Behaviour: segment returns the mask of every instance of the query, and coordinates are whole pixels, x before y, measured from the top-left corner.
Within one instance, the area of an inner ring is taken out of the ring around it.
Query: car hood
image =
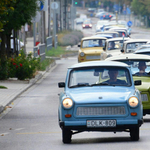
[[[111,56],[121,55],[122,53],[121,54],[120,49],[116,50],[108,50],[107,53],[113,55]]]
[[[101,87],[88,87],[73,89],[69,90],[69,93],[67,95],[72,98],[75,102],[76,103],[108,103],[123,103],[127,101],[130,96],[134,94],[135,90],[128,87],[129,88],[116,86],[114,87],[103,86]]]
[[[103,52],[103,47],[93,47],[93,49],[91,48],[85,48],[80,51],[84,52],[86,54],[97,54],[95,53],[100,54]]]

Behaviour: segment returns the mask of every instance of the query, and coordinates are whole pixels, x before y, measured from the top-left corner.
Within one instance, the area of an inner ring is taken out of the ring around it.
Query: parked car
[[[139,129],[143,122],[143,111],[141,101],[141,96],[139,91],[134,86],[141,85],[141,81],[133,81],[130,67],[124,63],[109,61],[95,61],[89,62],[79,63],[69,67],[67,73],[65,82],[59,82],[58,84],[59,88],[64,88],[59,97],[58,112],[58,117],[59,125],[62,131],[62,143],[70,143],[71,141],[72,135],[86,131],[90,131],[115,132],[125,131],[130,133],[131,140],[135,141],[139,141]],[[113,77],[116,81],[112,80]]]
[[[96,19],[97,18],[101,18],[101,16],[103,20],[103,15],[107,12],[99,12],[95,14]]]
[[[142,85],[136,87],[141,93],[141,98],[143,106],[143,115],[150,114],[150,56],[139,54],[123,54],[125,55],[116,56],[105,59],[108,61],[116,61],[123,62],[129,65],[131,69],[133,78],[135,80],[140,80],[142,81]]]
[[[83,30],[85,28],[92,28],[92,24],[91,20],[88,19],[84,21],[82,25]]]
[[[144,45],[150,40],[148,39],[131,39],[129,40],[124,42],[123,47],[124,48],[120,51],[123,53],[132,53],[136,51],[137,49],[143,45]]]
[[[81,39],[81,45],[78,45],[80,48],[78,52],[78,62],[82,62],[89,61],[98,60],[102,59],[100,57],[101,52],[103,52],[103,47],[105,46],[105,42],[107,38],[103,37],[94,37],[90,36],[92,37],[86,37]]]
[[[113,56],[123,54],[119,51],[122,49],[123,45],[124,42],[130,39],[128,38],[122,38],[118,37],[120,38],[114,38],[106,40],[105,45],[106,46],[102,49],[104,50],[101,54],[101,60],[105,60],[106,58],[111,57]]]

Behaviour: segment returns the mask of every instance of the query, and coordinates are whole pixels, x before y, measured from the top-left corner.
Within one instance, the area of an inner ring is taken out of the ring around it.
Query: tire
[[[131,128],[130,131],[130,137],[132,141],[138,141],[139,139],[139,127],[133,127],[135,128]]]
[[[71,143],[72,132],[70,130],[66,129],[62,129],[62,142],[65,143]]]

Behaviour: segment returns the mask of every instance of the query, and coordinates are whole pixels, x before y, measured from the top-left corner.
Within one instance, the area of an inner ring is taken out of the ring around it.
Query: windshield
[[[69,83],[69,87],[71,88],[75,87],[90,86],[125,86],[131,86],[131,82],[129,72],[127,68],[117,67],[114,68],[110,67],[88,67],[86,68],[81,68],[72,70],[70,74]]]
[[[132,75],[137,76],[150,76],[149,71],[150,73],[150,61],[140,60],[141,61],[137,60],[124,60],[126,61],[121,61],[131,66],[132,74]]]
[[[84,40],[82,44],[82,48],[86,48],[95,47],[104,47],[105,45],[105,41],[107,40],[103,39],[90,39],[88,40]]]
[[[108,51],[113,50],[121,50],[123,45],[123,40],[118,40],[116,41],[112,41],[108,42],[108,46],[107,50],[110,50]]]
[[[126,46],[126,53],[130,53],[135,51],[141,46],[147,43],[145,42],[136,42],[132,43],[128,43]]]

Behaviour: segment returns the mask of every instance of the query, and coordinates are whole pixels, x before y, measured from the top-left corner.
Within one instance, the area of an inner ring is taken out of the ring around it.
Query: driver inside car
[[[139,62],[138,66],[139,72],[135,73],[135,75],[140,76],[148,76],[148,75],[145,71],[145,70],[147,67],[145,62]]]
[[[106,81],[105,82],[109,84],[115,84],[119,85],[120,83],[120,85],[124,84],[122,85],[126,84],[126,81],[124,80],[117,79],[118,74],[118,70],[114,70],[116,69],[113,70],[109,70],[108,73],[110,79]]]

